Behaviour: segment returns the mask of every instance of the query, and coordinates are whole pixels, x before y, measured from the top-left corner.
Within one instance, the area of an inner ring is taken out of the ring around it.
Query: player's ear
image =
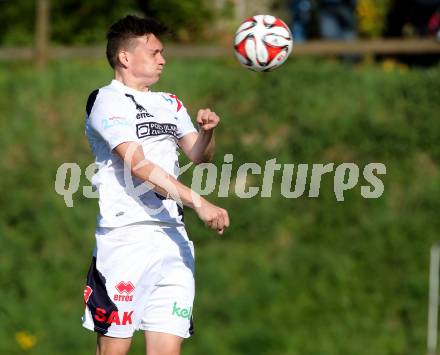
[[[127,68],[129,61],[129,52],[123,49],[121,50],[120,50],[117,57],[118,59],[119,64],[125,68]]]

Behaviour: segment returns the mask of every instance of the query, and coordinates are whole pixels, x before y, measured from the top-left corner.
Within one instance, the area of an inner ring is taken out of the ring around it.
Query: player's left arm
[[[197,116],[196,120],[199,125],[200,129],[198,133],[192,132],[180,138],[178,142],[180,147],[186,155],[193,163],[198,164],[211,161],[215,150],[215,145],[214,130],[217,126],[220,120],[219,116],[208,108],[199,110]]]

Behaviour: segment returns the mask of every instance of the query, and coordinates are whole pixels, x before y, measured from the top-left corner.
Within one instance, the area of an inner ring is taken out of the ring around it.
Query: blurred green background
[[[271,73],[254,73],[241,68],[234,58],[214,59],[170,59],[161,80],[153,89],[176,93],[193,116],[200,107],[211,107],[223,118],[217,133],[217,154],[214,162],[220,170],[225,154],[233,154],[232,187],[238,167],[245,162],[256,162],[261,166],[274,157],[281,164],[305,164],[354,162],[362,169],[367,163],[380,162],[387,166],[387,174],[380,177],[386,189],[379,199],[364,199],[360,192],[360,185],[368,185],[361,175],[358,185],[345,193],[345,202],[337,202],[334,193],[334,173],[323,175],[319,198],[308,198],[308,184],[303,197],[289,200],[280,194],[281,172],[275,172],[272,198],[239,199],[232,190],[227,198],[220,198],[215,190],[208,199],[228,209],[232,226],[221,238],[205,228],[192,211],[186,212],[187,228],[196,246],[196,274],[197,292],[194,310],[196,335],[184,344],[183,354],[338,355],[342,354],[365,355],[377,354],[410,355],[425,353],[428,291],[429,249],[438,238],[440,201],[439,167],[440,155],[440,65],[424,68],[408,67],[397,63],[364,61],[348,67],[334,59],[298,58],[293,55],[281,68]],[[0,164],[0,285],[2,300],[0,307],[0,354],[89,354],[94,352],[95,336],[81,327],[84,283],[92,252],[97,201],[82,196],[82,187],[90,184],[84,176],[84,170],[93,160],[84,133],[85,103],[89,93],[112,80],[112,73],[104,60],[70,60],[52,61],[44,70],[35,71],[32,63],[2,62],[0,68],[0,149],[4,152]],[[74,208],[68,208],[54,189],[56,170],[64,162],[78,163],[83,172],[79,191],[74,196]],[[134,337],[133,354],[143,354],[142,335]],[[192,168],[182,176],[183,182],[191,184]],[[248,184],[261,187],[261,177],[255,176]]]

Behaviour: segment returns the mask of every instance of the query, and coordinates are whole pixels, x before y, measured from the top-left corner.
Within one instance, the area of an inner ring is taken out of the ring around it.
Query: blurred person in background
[[[357,0],[321,0],[319,4],[318,14],[320,37],[326,40],[351,41],[357,38],[356,2]],[[355,54],[344,54],[337,57],[345,63],[350,64],[360,61],[360,56]]]
[[[388,13],[385,33],[385,37],[436,37],[439,29],[439,23],[438,18],[440,10],[440,0],[407,0],[405,1],[393,1]]]
[[[357,24],[355,10],[356,12],[356,0],[320,0],[319,4],[318,13],[320,35],[322,39],[337,40],[353,40],[357,38]]]
[[[440,0],[412,0],[400,1],[394,0],[391,5],[387,15],[385,30],[383,36],[389,38],[397,38],[401,37],[412,38],[435,38],[440,40]],[[410,65],[418,65],[425,66],[434,65],[439,62],[440,58],[439,54],[408,54],[396,56],[398,60]]]
[[[221,234],[230,225],[227,211],[212,204],[178,181],[179,169],[177,151],[178,147],[195,164],[211,160],[214,150],[213,132],[219,122],[219,117],[209,109],[198,110],[199,132],[194,127],[182,102],[173,94],[151,91],[150,87],[158,81],[164,68],[163,46],[159,38],[166,29],[155,20],[128,16],[112,24],[107,34],[107,58],[114,71],[114,80],[108,85],[92,92],[87,101],[86,134],[96,159],[98,170],[93,178],[93,184],[99,192],[99,212],[95,237],[96,244],[84,292],[86,307],[82,326],[98,333],[96,354],[128,354],[134,330],[144,330],[147,355],[180,355],[182,340],[192,335],[192,311],[194,295],[194,246],[186,234],[182,205],[193,208],[200,219],[209,227]]]
[[[294,40],[297,42],[304,42],[309,36],[309,28],[311,20],[312,14],[312,4],[310,0],[289,0],[288,6],[291,16],[291,23],[290,28],[292,32]]]

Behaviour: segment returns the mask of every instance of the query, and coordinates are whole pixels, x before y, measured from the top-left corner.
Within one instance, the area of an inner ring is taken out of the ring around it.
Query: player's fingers
[[[205,123],[204,121],[203,128],[205,130],[210,130],[216,127],[218,124],[220,120],[218,116],[214,114],[214,116],[212,113],[207,115],[207,119]]]
[[[224,224],[225,228],[229,227],[230,223],[228,212],[226,210],[222,210],[224,211]]]
[[[201,117],[201,122],[198,123],[203,126],[209,123],[209,117],[205,115]]]
[[[212,229],[216,229],[217,225],[216,218],[215,219],[215,214],[211,214],[209,218],[206,219],[205,224],[208,227]]]
[[[211,225],[210,226],[212,229],[217,230],[218,230],[218,221],[215,217],[212,221]]]
[[[223,230],[224,230],[225,225],[225,221],[224,220],[222,211],[220,211],[219,215],[218,213],[217,224],[217,229],[218,231]]]
[[[208,117],[209,123],[215,124],[217,125],[220,120],[219,116],[212,112],[211,113],[207,115],[209,116]]]
[[[200,109],[198,112],[196,120],[199,124],[204,124],[206,119],[206,117],[205,119],[206,114],[204,109]]]
[[[211,120],[211,116],[213,112],[208,108],[203,108],[205,109],[201,109],[198,111],[202,111],[202,115],[201,115],[203,119]]]

